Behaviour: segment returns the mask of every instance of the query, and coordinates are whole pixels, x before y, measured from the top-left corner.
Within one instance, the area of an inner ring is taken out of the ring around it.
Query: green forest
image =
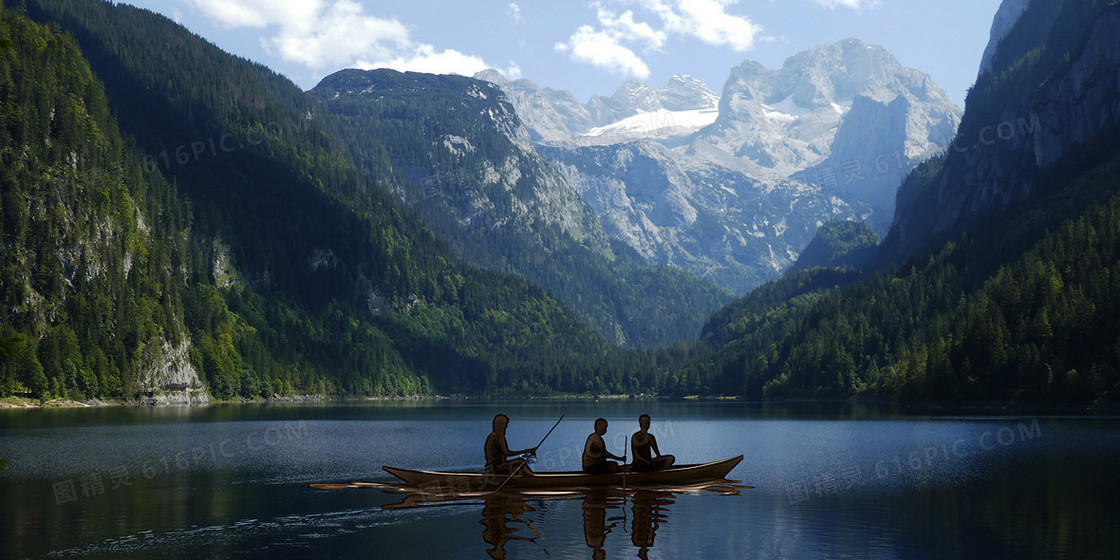
[[[869,225],[859,222],[844,220],[828,222],[820,226],[812,241],[799,255],[797,260],[791,268],[792,271],[816,267],[842,268],[847,267],[860,268],[866,265],[874,256],[878,249],[880,237]]]
[[[1090,204],[1080,215],[1049,228],[1029,249],[999,266],[991,265],[1024,241],[1016,235],[971,233],[945,245],[939,253],[861,279],[854,269],[808,269],[786,277],[716,315],[706,328],[702,346],[712,352],[691,365],[707,384],[706,391],[739,393],[751,398],[781,398],[799,396],[834,398],[858,395],[889,400],[963,402],[973,401],[1090,402],[1114,393],[1120,380],[1120,308],[1115,295],[1120,293],[1120,196],[1116,196],[1120,158],[1099,167],[1054,197],[1069,200],[1111,196],[1107,202]],[[998,223],[1011,229],[1053,220],[1049,210],[1035,210]],[[1028,229],[1019,234],[1034,237]]]
[[[0,397],[134,400],[152,392],[204,389],[217,399],[255,399],[302,394],[338,396],[607,394],[726,395],[754,399],[862,397],[897,401],[1093,402],[1114,399],[1120,383],[1120,172],[1120,127],[1114,126],[1047,169],[1028,169],[1037,187],[1012,204],[932,234],[937,182],[960,171],[961,159],[948,153],[920,165],[899,190],[899,210],[924,237],[902,240],[895,230],[883,241],[860,223],[828,223],[787,276],[717,310],[728,294],[679,272],[647,265],[618,247],[586,248],[553,227],[537,227],[531,239],[508,235],[496,244],[460,226],[455,207],[424,208],[424,178],[502,159],[513,149],[504,135],[478,130],[478,121],[438,112],[478,81],[380,73],[385,100],[326,103],[263,66],[230,55],[151,11],[99,1],[30,0],[0,11],[0,296],[9,312],[0,324]],[[1031,90],[1063,70],[1064,53],[1093,10],[1116,9],[1097,2],[1060,12],[1065,24],[1051,51],[1029,48],[1024,30],[1011,34],[996,59],[1005,71],[978,83],[970,95],[962,135],[997,116],[1008,88]],[[480,151],[464,161],[441,161],[423,148],[446,133],[469,137]],[[417,83],[441,91],[426,105],[407,96]],[[523,174],[540,179],[543,162],[527,159]],[[488,192],[490,199],[513,207],[509,193]]]

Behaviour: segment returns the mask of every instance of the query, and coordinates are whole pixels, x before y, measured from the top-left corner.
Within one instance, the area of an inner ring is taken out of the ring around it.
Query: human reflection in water
[[[592,549],[592,559],[606,558],[605,546],[608,534],[616,529],[627,530],[625,517],[620,510],[613,516],[607,515],[616,508],[622,510],[627,493],[605,491],[586,493],[582,504],[584,535],[587,546]],[[674,503],[672,492],[637,490],[632,495],[633,500],[631,510],[633,514],[633,524],[629,527],[631,544],[638,549],[638,558],[647,559],[649,550],[653,547],[656,532],[662,521],[667,521],[668,505]]]
[[[658,447],[656,437],[649,431],[651,420],[649,414],[642,414],[639,418],[640,430],[632,435],[631,442],[631,448],[633,456],[632,470],[639,472],[650,472],[659,471],[672,466],[675,462],[675,457],[671,455],[662,455]]]
[[[598,560],[605,558],[606,554],[604,547],[607,534],[622,521],[620,517],[613,518],[608,525],[607,511],[619,504],[612,504],[611,496],[605,492],[590,492],[585,495],[582,503],[583,523],[585,542],[593,551],[592,558]]]
[[[489,557],[495,559],[506,559],[505,545],[509,539],[535,542],[535,537],[531,538],[515,535],[516,530],[509,524],[514,523],[520,523],[530,528],[527,521],[520,519],[519,515],[534,511],[519,494],[511,494],[495,493],[485,497],[481,523],[484,527],[483,534],[484,541],[493,547],[486,551]]]
[[[655,535],[661,521],[667,521],[667,506],[674,503],[673,493],[638,490],[633,494],[632,503],[633,520],[631,532],[631,542],[638,550],[638,557],[644,560],[648,560],[648,550],[654,546]]]

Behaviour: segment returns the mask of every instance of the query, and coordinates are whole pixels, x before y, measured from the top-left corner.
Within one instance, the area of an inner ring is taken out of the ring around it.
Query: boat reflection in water
[[[535,516],[527,515],[557,502],[579,502],[581,506],[583,538],[594,559],[605,558],[608,540],[616,544],[619,539],[627,539],[635,549],[638,558],[646,559],[655,542],[656,534],[662,524],[668,523],[672,506],[680,495],[699,496],[738,496],[742,490],[753,488],[727,479],[687,486],[668,488],[649,487],[635,488],[584,488],[559,491],[504,489],[499,492],[455,494],[434,493],[399,484],[366,485],[404,495],[400,502],[381,506],[385,509],[401,509],[476,504],[481,505],[482,538],[488,547],[486,551],[490,558],[499,559],[506,558],[506,545],[510,540],[534,543],[546,551],[550,536],[533,522]]]

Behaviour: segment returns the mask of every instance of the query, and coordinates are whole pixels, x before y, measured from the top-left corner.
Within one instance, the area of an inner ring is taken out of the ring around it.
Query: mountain
[[[1021,2],[1006,2],[1000,11],[984,67],[966,102],[969,110],[949,151],[925,173],[910,177],[898,193],[898,211],[887,243],[898,255],[921,245],[933,235],[943,237],[987,212],[1011,206],[1064,182],[1071,174],[1059,172],[1065,164],[1077,172],[1109,156],[1108,138],[1114,138],[1120,114],[1120,86],[1115,79],[1115,69],[1120,63],[1120,53],[1114,48],[1118,35],[1116,9],[1104,2],[1086,2],[1075,8],[1059,1],[1032,1],[1024,8]],[[1010,28],[1001,20],[1016,12],[1021,14]]]
[[[624,82],[610,97],[594,96],[585,104],[580,104],[570,92],[542,88],[525,79],[510,80],[496,70],[488,70],[475,74],[475,78],[493,83],[500,87],[529,131],[532,141],[545,144],[570,142],[577,138],[580,143],[601,143],[618,138],[616,134],[603,134],[620,129],[639,129],[636,133],[622,134],[622,138],[641,138],[653,133],[677,135],[695,132],[699,127],[691,124],[684,130],[678,130],[671,121],[678,119],[678,115],[692,116],[703,113],[704,126],[714,120],[714,110],[720,97],[701,81],[688,75],[675,75],[664,85],[656,89],[637,81]],[[634,127],[618,126],[629,118],[634,123],[642,123]],[[650,115],[662,116],[666,126],[662,127]],[[667,132],[660,128],[675,129]]]
[[[789,57],[780,70],[771,70],[749,60],[733,70],[720,100],[720,116],[713,126],[702,131],[689,147],[690,152],[728,163],[758,179],[780,179],[793,177],[821,187],[844,198],[870,203],[874,211],[871,219],[884,229],[893,211],[893,193],[902,177],[913,165],[948,146],[960,118],[959,111],[928,75],[902,66],[887,50],[852,39],[822,46]]]
[[[608,235],[655,263],[674,265],[740,294],[780,275],[807,245],[820,225],[834,219],[866,221],[881,233],[888,229],[894,208],[894,194],[906,173],[917,163],[949,146],[961,113],[927,75],[902,66],[885,49],[849,40],[798,53],[775,71],[750,60],[733,69],[719,99],[695,79],[680,75],[658,90],[637,82],[628,82],[609,98],[594,98],[582,109],[571,95],[537,88],[522,80],[510,82],[493,71],[479,75],[501,86],[545,154],[599,214]]]
[[[638,392],[659,387],[679,351],[626,352],[610,346],[553,295],[520,277],[467,266],[395,194],[408,187],[391,163],[386,145],[367,149],[385,156],[358,169],[345,146],[347,126],[313,97],[263,66],[229,55],[166,18],[128,6],[96,1],[34,0],[16,12],[2,11],[15,50],[2,53],[5,83],[3,198],[4,255],[0,295],[14,311],[0,325],[7,360],[0,362],[0,393],[52,397],[134,399],[158,392],[153,398],[195,399],[191,392],[227,399],[299,394],[404,395],[435,392],[512,393],[563,391]]]
[[[345,70],[326,77],[310,92],[343,124],[343,136],[356,163],[372,175],[388,162],[398,175],[394,190],[409,209],[415,212],[468,263],[496,271],[520,274],[556,295],[612,343],[634,346],[666,346],[676,341],[695,339],[704,316],[730,300],[731,295],[706,281],[691,277],[674,268],[647,264],[626,248],[616,252],[594,212],[558,171],[535,151],[528,133],[498,87],[488,82],[457,76],[438,76],[382,70],[367,71]]]
[[[656,142],[646,141],[604,146],[562,147],[541,146],[538,150],[552,161],[599,214],[608,234],[649,261],[676,265],[693,275],[708,279],[739,294],[774,278],[794,260],[799,250],[809,242],[822,220],[863,218],[867,211],[824,194],[814,187],[791,181],[771,186],[722,167],[692,168],[683,165],[668,148]]]
[[[832,268],[798,269],[712,315],[688,370],[711,392],[731,392],[757,398],[866,396],[905,401],[984,401],[1095,404],[1115,401],[1120,382],[1116,267],[1120,264],[1120,115],[1115,111],[1120,83],[1119,8],[1115,2],[1032,0],[1022,10],[1018,0],[1007,0],[993,28],[992,56],[969,95],[959,131],[950,150],[919,165],[899,188],[897,218],[877,254],[864,271]],[[999,19],[1017,11],[1021,15],[1010,24]]]
[[[698,79],[687,75],[674,75],[667,84],[657,89],[655,93],[661,109],[672,111],[685,111],[706,109],[714,107],[718,104],[719,96],[708,87],[705,83]]]
[[[979,72],[981,76],[991,71],[994,57],[998,46],[1016,24],[1023,12],[1029,6],[1029,0],[1019,0],[1015,1],[1006,1],[1002,2],[993,21],[991,29],[989,42],[983,54]]]

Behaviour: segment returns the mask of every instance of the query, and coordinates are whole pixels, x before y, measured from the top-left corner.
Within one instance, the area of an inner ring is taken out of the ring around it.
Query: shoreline
[[[0,410],[70,409],[114,407],[202,407],[214,405],[291,405],[321,403],[403,402],[442,401],[578,401],[584,402],[661,401],[787,405],[823,405],[872,406],[894,409],[902,415],[1013,415],[1031,414],[1045,416],[1074,415],[1080,416],[1115,415],[1120,414],[1120,403],[1102,402],[1087,404],[1017,402],[1013,401],[971,402],[956,403],[939,401],[894,402],[877,399],[855,397],[843,399],[793,398],[777,400],[746,400],[741,398],[713,395],[701,396],[693,395],[677,398],[649,394],[629,395],[580,395],[576,394],[509,396],[439,395],[424,395],[369,397],[314,395],[275,396],[261,399],[216,400],[203,392],[159,392],[134,401],[51,399],[46,401],[18,396],[0,398]]]
[[[196,392],[163,392],[136,400],[114,401],[95,399],[84,401],[69,399],[51,399],[46,401],[25,397],[0,397],[0,410],[61,409],[69,409],[115,407],[152,407],[203,406],[236,404],[245,405],[295,404],[325,402],[394,401],[449,400],[455,398],[435,395],[422,395],[399,397],[342,397],[322,395],[305,395],[277,396],[259,399],[220,400],[211,398],[208,393]]]

